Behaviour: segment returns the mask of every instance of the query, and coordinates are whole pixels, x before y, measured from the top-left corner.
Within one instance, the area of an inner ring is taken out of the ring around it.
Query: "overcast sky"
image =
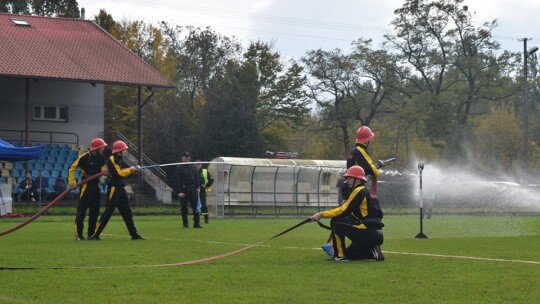
[[[85,8],[87,20],[97,15],[100,9],[105,9],[116,20],[141,20],[157,25],[160,20],[175,25],[190,25],[203,28],[209,26],[216,32],[228,36],[236,36],[246,46],[250,41],[259,40],[274,43],[274,50],[278,51],[287,58],[300,59],[308,50],[340,48],[344,53],[349,53],[351,42],[361,37],[374,39],[375,47],[382,42],[382,36],[390,31],[389,23],[393,18],[395,9],[400,8],[404,0],[281,0],[200,0],[196,1],[178,0],[78,0],[79,8]],[[475,22],[478,24],[497,19],[500,26],[494,31],[494,38],[501,43],[503,49],[515,52],[523,51],[523,42],[517,38],[533,38],[528,42],[528,46],[540,46],[540,26],[537,22],[540,15],[540,0],[464,0],[470,11],[476,12]]]

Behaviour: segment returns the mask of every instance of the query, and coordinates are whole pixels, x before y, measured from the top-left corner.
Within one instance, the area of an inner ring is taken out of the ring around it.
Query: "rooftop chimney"
[[[85,8],[81,8],[80,18],[83,20],[85,20]]]

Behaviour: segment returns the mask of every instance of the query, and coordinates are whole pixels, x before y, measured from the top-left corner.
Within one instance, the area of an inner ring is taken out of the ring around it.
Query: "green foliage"
[[[474,144],[475,156],[479,163],[485,166],[484,171],[492,170],[498,168],[508,171],[513,167],[517,165],[516,156],[521,154],[523,149],[523,142],[519,125],[512,108],[508,106],[491,106],[490,113],[479,118],[474,133],[475,137]]]
[[[0,12],[3,12],[17,14],[29,14],[42,16],[55,17],[75,18],[79,18],[80,14],[77,1],[75,0],[0,0]]]
[[[254,66],[249,64],[239,67],[231,63],[227,68],[227,73],[220,79],[215,79],[210,83],[207,100],[207,118],[205,132],[206,143],[212,143],[205,148],[208,154],[203,157],[210,158],[221,156],[257,157],[264,154],[259,143],[258,130],[256,120],[255,102],[258,92],[255,82],[257,81],[255,76],[256,72]]]

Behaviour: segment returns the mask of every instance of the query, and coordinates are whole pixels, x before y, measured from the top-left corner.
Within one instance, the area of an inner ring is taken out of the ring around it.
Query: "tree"
[[[474,142],[474,158],[470,163],[475,164],[477,170],[485,172],[491,172],[497,169],[501,169],[507,172],[512,172],[514,166],[518,167],[519,161],[515,155],[520,155],[523,148],[523,144],[521,136],[521,130],[512,107],[510,106],[491,106],[489,114],[485,115],[479,119],[477,125],[474,130],[475,141]]]
[[[301,125],[303,118],[307,115],[309,111],[307,107],[308,102],[303,89],[306,79],[302,72],[302,68],[294,61],[290,62],[290,67],[286,68],[281,62],[281,57],[279,53],[273,51],[270,44],[259,41],[250,44],[244,56],[248,64],[252,64],[257,69],[258,83],[260,87],[259,94],[256,102],[257,118],[259,132],[263,132],[276,123],[283,123],[294,126]]]
[[[205,131],[206,153],[203,157],[210,158],[221,156],[252,157],[263,155],[263,150],[259,142],[255,103],[258,92],[256,68],[249,64],[240,65],[231,61],[226,67],[226,73],[219,77],[213,78],[209,85],[207,104],[207,118]]]
[[[348,151],[350,148],[349,142],[350,134],[358,129],[358,125],[351,126],[350,121],[354,121],[356,110],[356,101],[353,93],[354,83],[353,75],[355,74],[356,66],[350,56],[342,54],[340,50],[324,51],[319,49],[314,51],[308,51],[305,57],[301,59],[308,77],[307,85],[309,98],[316,103],[317,107],[320,112],[317,123],[320,127],[318,131],[323,130],[339,129],[344,151]]]
[[[16,14],[30,14],[30,11],[29,0],[0,0],[0,12]]]
[[[424,133],[434,142],[443,141],[448,156],[453,157],[463,154],[468,119],[471,114],[486,111],[486,107],[478,103],[482,100],[498,100],[508,95],[509,89],[496,93],[501,84],[496,81],[509,65],[511,56],[504,54],[497,58],[494,53],[500,46],[491,39],[491,32],[498,24],[494,21],[477,28],[473,24],[473,16],[463,4],[463,0],[442,0],[438,1],[420,0],[410,0],[394,12],[396,16],[392,22],[396,34],[387,35],[387,43],[398,51],[404,63],[413,69],[408,81],[412,83],[411,100],[409,104],[419,111],[416,119],[424,120],[427,124]]]
[[[38,15],[52,17],[76,18],[80,18],[80,12],[78,6],[77,0],[31,0],[31,4],[33,13]]]
[[[75,0],[0,0],[0,12],[3,12],[17,14],[27,14],[53,17],[76,18],[80,18],[80,13],[77,1]]]

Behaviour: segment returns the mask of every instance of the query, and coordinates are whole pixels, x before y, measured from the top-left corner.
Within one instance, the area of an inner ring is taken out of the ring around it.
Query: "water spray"
[[[423,232],[423,204],[422,185],[422,172],[424,168],[424,164],[425,163],[422,162],[418,163],[419,177],[420,193],[419,191],[420,203],[420,232],[414,237],[417,238],[428,238]]]

